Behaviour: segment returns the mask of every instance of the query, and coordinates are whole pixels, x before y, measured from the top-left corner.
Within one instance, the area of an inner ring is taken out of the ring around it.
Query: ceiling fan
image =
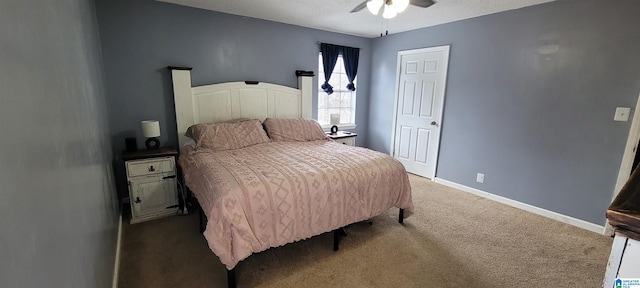
[[[387,19],[393,18],[399,13],[403,11],[407,8],[409,4],[420,7],[426,8],[436,3],[432,0],[366,0],[360,4],[350,11],[352,13],[357,12],[367,7],[370,12],[374,15],[377,15],[380,9],[384,6],[383,17]]]

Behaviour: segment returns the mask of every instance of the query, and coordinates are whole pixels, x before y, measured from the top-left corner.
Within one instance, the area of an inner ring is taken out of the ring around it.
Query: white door
[[[443,107],[444,101],[446,79],[449,53],[449,46],[438,47],[398,52],[398,71],[395,110],[395,121],[393,133],[393,156],[403,164],[408,172],[431,179],[435,177]]]

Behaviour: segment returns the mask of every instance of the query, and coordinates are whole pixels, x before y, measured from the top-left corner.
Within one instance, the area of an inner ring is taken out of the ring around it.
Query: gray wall
[[[634,107],[640,91],[640,33],[640,1],[630,0],[609,1],[576,0],[555,2],[375,39],[373,43],[369,129],[367,133],[370,147],[382,151],[390,151],[397,51],[451,44],[451,49],[437,177],[601,225],[605,223],[604,214],[610,202],[631,122],[614,122],[613,117],[616,106]],[[550,44],[559,44],[559,52],[545,56],[538,52],[538,47]],[[475,183],[476,172],[486,173],[485,184]]]
[[[0,287],[111,287],[117,232],[118,211],[110,165],[111,153],[102,75],[102,67],[94,2],[89,0],[44,1],[28,0],[17,0],[0,2],[0,136],[0,216]]]
[[[147,119],[159,120],[161,128],[160,144],[177,146],[177,139],[174,106],[170,73],[165,67],[172,65],[193,67],[192,76],[193,86],[231,81],[258,80],[297,88],[297,79],[294,74],[295,70],[311,70],[317,72],[319,47],[317,41],[361,48],[358,79],[356,122],[358,126],[355,131],[364,134],[367,129],[371,39],[322,31],[284,24],[181,6],[150,0],[97,0],[97,7],[105,66],[111,131],[114,156],[118,157],[124,147],[124,137],[137,137],[139,147],[145,147],[139,121]],[[124,178],[121,161],[116,161],[115,166],[119,180]],[[126,187],[119,181],[119,196],[126,196]],[[314,92],[314,116],[317,104],[317,93]],[[364,137],[357,142],[364,144]],[[317,75],[313,82],[317,86]]]

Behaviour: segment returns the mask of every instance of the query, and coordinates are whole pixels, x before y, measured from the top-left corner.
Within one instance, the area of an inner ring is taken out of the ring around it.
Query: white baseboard
[[[122,213],[120,213],[119,217],[117,241],[116,251],[114,264],[112,288],[118,288],[119,272],[120,259],[122,232]]]
[[[488,199],[539,215],[549,218],[571,225],[590,231],[600,234],[605,234],[605,227],[603,226],[572,217],[555,212],[531,205],[497,195],[453,182],[440,178],[436,177],[434,182],[441,184]]]

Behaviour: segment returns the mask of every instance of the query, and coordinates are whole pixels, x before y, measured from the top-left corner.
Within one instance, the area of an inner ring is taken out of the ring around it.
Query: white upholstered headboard
[[[298,78],[298,89],[280,85],[260,82],[232,82],[191,87],[191,68],[169,66],[172,75],[178,136],[180,147],[189,139],[184,134],[191,125],[202,123],[212,123],[241,118],[248,118],[264,120],[266,118],[312,118],[312,84],[313,72],[295,71]]]

